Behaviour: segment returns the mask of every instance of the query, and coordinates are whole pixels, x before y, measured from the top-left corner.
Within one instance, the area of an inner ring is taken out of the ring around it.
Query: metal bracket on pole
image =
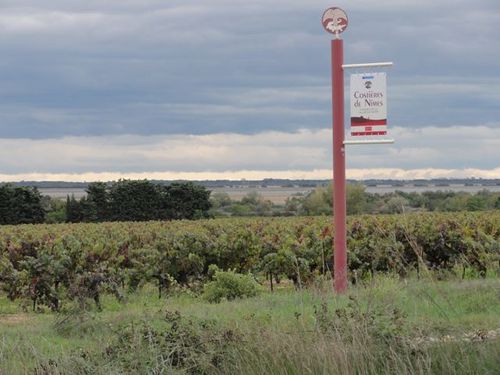
[[[378,67],[391,67],[393,64],[393,62],[379,62],[377,63],[371,63],[351,64],[343,64],[342,67],[343,69],[356,68]]]
[[[394,139],[382,139],[376,140],[378,139],[375,139],[371,140],[347,140],[343,141],[344,145],[355,145],[374,144],[392,144],[395,142]]]

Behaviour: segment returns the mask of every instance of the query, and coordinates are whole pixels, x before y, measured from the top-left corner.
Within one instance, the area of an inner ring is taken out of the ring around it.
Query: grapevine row
[[[40,303],[58,311],[62,302],[68,299],[82,302],[92,298],[99,307],[101,293],[106,290],[121,298],[129,291],[151,282],[156,283],[160,295],[174,283],[188,286],[202,283],[207,279],[211,264],[221,269],[264,276],[278,281],[285,276],[298,285],[305,284],[316,275],[329,273],[331,269],[332,230],[331,217],[308,217],[303,218],[279,218],[223,219],[196,221],[132,222],[89,224],[27,225],[0,227],[0,287],[10,300],[23,299],[32,301],[34,309]],[[422,268],[437,270],[469,270],[483,276],[492,268],[498,269],[500,242],[500,211],[483,213],[387,215],[349,217],[348,225],[349,270],[357,279],[378,272],[393,272],[404,276],[411,270],[420,272]]]

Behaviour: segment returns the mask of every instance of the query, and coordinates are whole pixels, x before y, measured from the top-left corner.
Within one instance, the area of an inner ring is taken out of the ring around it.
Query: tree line
[[[66,222],[73,222],[135,221],[193,219],[207,218],[211,204],[209,200],[210,192],[205,188],[190,182],[180,183],[173,183],[167,186],[156,184],[146,180],[122,180],[109,184],[98,182],[89,184],[86,190],[87,196],[77,200],[73,197],[68,197],[66,203]]]
[[[165,186],[145,180],[121,180],[113,183],[96,182],[89,184],[86,190],[87,195],[78,200],[73,196],[67,198],[65,203],[59,200],[48,197],[43,197],[36,188],[28,187],[18,187],[8,184],[0,186],[0,224],[30,224],[46,222],[74,222],[135,221],[166,220],[186,219],[191,220],[209,217],[208,213],[211,206],[210,198],[210,191],[203,187],[189,182],[175,183]]]
[[[283,204],[275,204],[255,192],[250,192],[240,200],[234,200],[226,193],[212,193],[204,187],[191,182],[173,183],[165,185],[145,180],[121,180],[113,183],[96,182],[89,184],[86,190],[87,196],[79,199],[69,195],[65,201],[41,195],[37,188],[8,185],[0,185],[0,224],[14,224],[76,222],[133,221],[191,219],[226,216],[305,216],[332,215],[332,186],[319,186],[307,194],[290,196]],[[500,192],[480,191],[474,194],[448,191],[431,191],[420,193],[407,193],[400,191],[383,194],[368,194],[362,184],[347,184],[347,211],[348,215],[363,214],[387,214],[420,211],[432,211],[448,212],[493,210],[500,209]]]
[[[364,185],[351,183],[346,186],[347,215],[364,214],[389,214],[420,211],[427,212],[483,211],[500,209],[500,192],[494,192],[483,190],[473,194],[465,192],[441,191],[429,191],[420,193],[414,192],[409,193],[398,191],[383,194],[375,193],[367,193]],[[211,198],[212,204],[211,215],[216,216],[307,216],[332,215],[333,201],[333,192],[331,184],[327,186],[319,186],[305,195],[298,194],[287,198],[284,204],[275,204],[256,192],[250,192],[240,200],[232,200],[227,193],[214,193]]]

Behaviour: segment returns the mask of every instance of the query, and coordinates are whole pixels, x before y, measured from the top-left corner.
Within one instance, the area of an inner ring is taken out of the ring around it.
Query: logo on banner
[[[369,73],[367,74],[352,74],[350,78],[350,95],[351,117],[351,136],[375,136],[387,134],[387,106],[386,83],[386,73]]]

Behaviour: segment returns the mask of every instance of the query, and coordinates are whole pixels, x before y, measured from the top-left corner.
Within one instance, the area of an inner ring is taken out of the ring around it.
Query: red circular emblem
[[[348,21],[347,14],[341,9],[336,7],[332,7],[327,9],[324,13],[322,19],[322,24],[325,30],[330,33],[337,35],[341,33],[346,29],[348,25]]]

